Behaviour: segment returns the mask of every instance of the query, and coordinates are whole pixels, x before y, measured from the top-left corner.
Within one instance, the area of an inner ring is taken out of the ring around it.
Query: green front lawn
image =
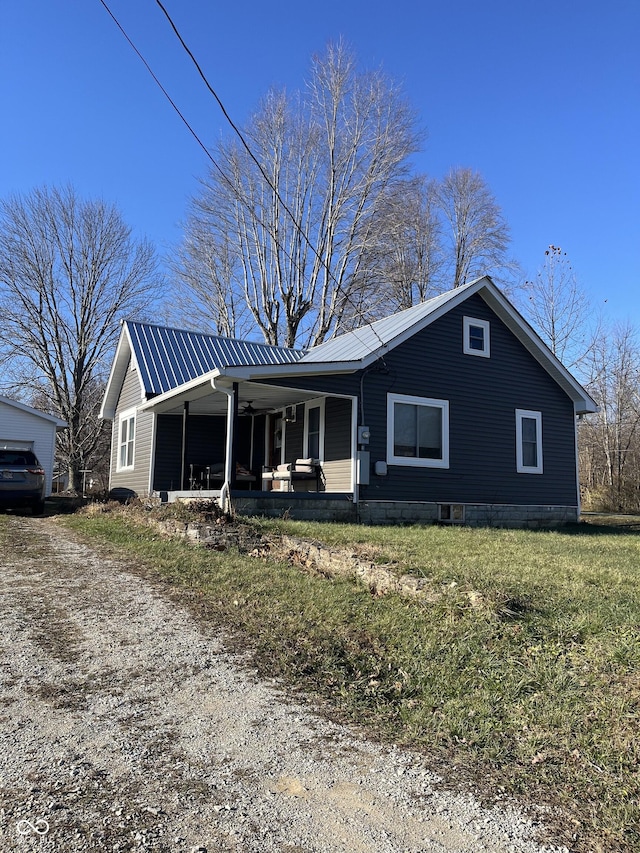
[[[261,531],[275,536],[279,531],[362,552],[402,573],[412,573],[427,579],[427,595],[419,601],[392,595],[376,598],[354,580],[329,580],[287,565],[241,555],[236,551],[214,552],[165,539],[122,513],[68,516],[61,521],[96,541],[108,542],[144,572],[155,574],[184,591],[199,617],[228,630],[230,639],[251,650],[260,672],[279,677],[329,701],[340,714],[358,721],[382,737],[426,751],[439,768],[454,767],[456,778],[480,782],[487,795],[508,793],[563,809],[555,837],[575,851],[636,850],[640,847],[640,797],[638,721],[640,694],[640,537],[633,525],[582,524],[563,533],[432,527],[391,528],[280,522],[251,522]]]

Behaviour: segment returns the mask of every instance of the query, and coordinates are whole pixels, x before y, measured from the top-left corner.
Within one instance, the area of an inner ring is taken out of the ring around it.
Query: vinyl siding
[[[175,490],[180,489],[182,432],[182,416],[159,414],[157,418],[156,431],[156,442],[153,481],[153,490],[158,491]]]
[[[352,480],[351,443],[351,411],[352,405],[351,400],[341,398],[327,397],[325,404],[325,436],[324,463],[323,467],[326,491],[339,492],[351,492],[353,488]]]
[[[351,466],[351,401],[339,398],[327,397],[325,401],[324,414],[325,421],[323,459],[323,487],[325,491],[340,492],[352,492]],[[285,435],[285,461],[291,462],[304,457],[304,429],[305,405],[299,405],[296,409],[296,422],[286,424]]]
[[[127,369],[112,425],[111,460],[111,469],[110,488],[128,488],[140,495],[147,495],[149,491],[151,459],[152,455],[154,420],[154,415],[148,412],[142,413],[136,412],[134,454],[134,466],[131,470],[117,471],[117,462],[120,415],[124,412],[136,408],[142,401],[138,371]]]
[[[182,415],[158,415],[156,441],[156,452],[154,470],[154,487],[155,491],[179,489],[188,485],[180,485],[182,442]],[[224,463],[226,438],[226,418],[221,416],[190,416],[187,421],[186,464],[185,476],[190,477],[190,464],[202,466]]]
[[[226,416],[188,416],[187,423],[186,464],[186,477],[190,477],[190,465],[201,466],[209,466],[224,463],[226,448]],[[182,438],[182,415],[159,415],[157,423],[154,474],[154,491],[180,489]],[[248,467],[250,462],[252,418],[239,416],[237,429],[236,456],[238,462]],[[263,464],[264,446],[264,417],[255,417],[253,467],[253,473],[259,473]]]
[[[529,505],[578,505],[575,448],[575,416],[572,401],[477,293],[404,343],[384,354],[372,367],[351,375],[300,377],[281,383],[329,394],[361,395],[362,420],[371,430],[370,451],[371,470],[370,485],[359,488],[362,501],[424,501]],[[450,464],[448,469],[425,468],[389,465],[386,477],[373,474],[375,462],[387,460],[387,393],[412,395],[449,401],[450,426]],[[519,474],[516,470],[516,408],[542,412],[544,474]],[[490,322],[490,358],[463,354],[463,320],[465,316]]]
[[[574,411],[572,401],[479,297],[475,295],[384,357],[387,373],[370,373],[366,378],[364,406],[371,433],[371,461],[386,460],[387,416],[386,403],[389,392],[446,400],[450,407],[450,464],[448,469],[421,468],[389,464],[387,477],[372,475],[370,486],[361,488],[363,500],[409,500],[480,503],[577,505],[574,433]],[[515,409],[542,411],[543,451],[544,474],[517,474],[516,469],[516,434]],[[491,358],[463,355],[463,316],[469,316],[489,321],[491,330]]]
[[[299,458],[303,458],[304,452],[304,422],[305,408],[303,404],[296,407],[296,420],[292,423],[285,423],[285,462],[290,463]]]

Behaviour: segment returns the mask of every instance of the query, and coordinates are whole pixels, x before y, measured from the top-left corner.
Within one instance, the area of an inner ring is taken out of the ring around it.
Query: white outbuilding
[[[51,495],[54,464],[56,432],[67,428],[67,423],[59,418],[30,407],[18,401],[0,395],[0,449],[30,450],[34,452],[45,471],[46,477],[46,496]]]

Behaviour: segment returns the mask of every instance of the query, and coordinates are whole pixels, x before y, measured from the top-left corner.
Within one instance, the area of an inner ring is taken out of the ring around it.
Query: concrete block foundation
[[[463,524],[469,526],[482,526],[524,528],[543,528],[556,527],[578,522],[578,508],[574,506],[477,504],[441,504],[434,502],[383,502],[371,501],[358,503],[358,519],[360,523],[371,524],[425,524],[444,523]],[[443,519],[442,507],[456,507],[457,514],[463,517],[452,520]]]
[[[479,504],[440,504],[436,502],[366,501],[354,504],[349,495],[306,493],[289,493],[277,494],[269,493],[234,493],[233,502],[237,514],[251,516],[284,517],[298,520],[331,521],[377,525],[395,525],[448,523],[481,526],[520,528],[551,528],[578,522],[578,508],[570,506]],[[452,520],[444,521],[442,507],[456,507],[456,512],[450,512]]]

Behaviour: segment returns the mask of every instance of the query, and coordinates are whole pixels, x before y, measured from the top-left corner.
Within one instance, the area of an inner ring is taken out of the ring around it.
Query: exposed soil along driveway
[[[106,559],[76,540],[53,520],[6,516],[10,541],[0,556],[0,622],[2,629],[0,684],[0,850],[77,851],[242,851],[296,853],[351,851],[362,853],[453,851],[533,852],[544,849],[529,841],[534,831],[517,813],[505,807],[486,812],[469,799],[433,789],[434,780],[418,755],[372,744],[345,728],[326,722],[270,685],[258,681],[183,609],[163,593],[162,587],[127,570],[126,564]]]

